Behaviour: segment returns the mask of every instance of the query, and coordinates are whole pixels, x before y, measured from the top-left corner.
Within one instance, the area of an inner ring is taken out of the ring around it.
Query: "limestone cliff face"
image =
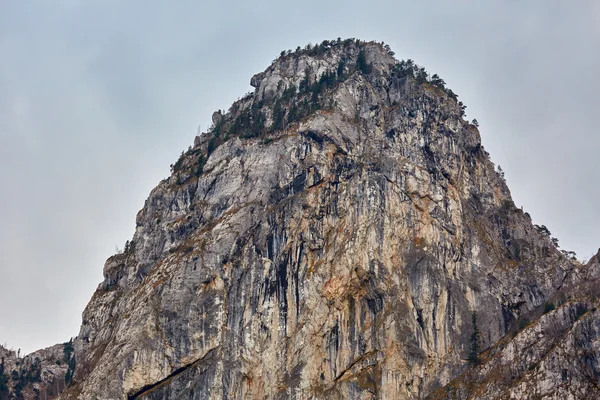
[[[598,297],[600,293],[600,252],[585,265],[576,267],[567,278],[564,285],[547,303],[543,311],[539,311],[532,320],[523,320],[519,327],[481,354],[481,365],[466,370],[445,387],[440,388],[428,397],[435,399],[506,399],[600,399],[600,313]]]
[[[399,63],[384,45],[340,40],[282,56],[251,81],[256,90],[234,104],[227,113],[214,113],[212,130],[201,135],[173,167],[173,174],[154,189],[137,217],[136,233],[126,251],[107,260],[102,281],[84,313],[81,331],[75,342],[77,365],[74,382],[63,399],[379,398],[476,397],[475,380],[484,388],[499,364],[512,370],[511,378],[486,391],[488,398],[503,397],[506,389],[521,399],[534,386],[550,397],[565,398],[549,384],[560,376],[561,351],[554,349],[543,361],[523,361],[523,346],[550,348],[560,342],[560,347],[570,352],[584,335],[596,351],[599,321],[591,299],[575,300],[579,293],[569,288],[599,278],[598,263],[581,266],[558,251],[543,230],[533,226],[527,214],[514,206],[506,186],[481,145],[478,129],[465,120],[455,95],[408,63]],[[558,326],[556,338],[536,339],[545,326]],[[540,318],[547,302],[564,303]],[[599,372],[595,360],[587,372]],[[466,384],[467,372],[478,376]],[[585,378],[570,377],[574,385]],[[473,355],[473,332],[478,337]],[[536,379],[538,370],[547,381]]]

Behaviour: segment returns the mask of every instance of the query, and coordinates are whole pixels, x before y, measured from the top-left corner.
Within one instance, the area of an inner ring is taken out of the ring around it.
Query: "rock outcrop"
[[[65,389],[70,381],[75,365],[73,361],[73,346],[71,342],[58,344],[45,349],[39,350],[25,356],[19,355],[20,351],[8,350],[0,345],[0,399],[16,399],[29,400],[40,399],[49,400],[54,399]]]
[[[429,397],[445,399],[528,399],[600,399],[600,365],[598,357],[600,346],[600,305],[597,297],[600,292],[600,252],[584,267],[574,268],[568,283],[551,298],[532,320],[523,319],[519,327],[481,354],[480,365],[467,370],[445,387],[439,389]]]
[[[482,145],[477,127],[464,120],[463,106],[437,76],[430,78],[410,61],[398,62],[388,48],[380,44],[337,40],[283,55],[263,72],[251,78],[255,91],[234,103],[229,111],[213,114],[214,125],[173,166],[173,173],[153,190],[138,216],[135,235],[123,253],[109,258],[104,268],[104,279],[85,310],[81,330],[75,342],[77,364],[73,384],[60,398],[79,399],[355,398],[359,399],[466,398],[575,398],[593,393],[600,369],[597,360],[600,326],[593,287],[600,273],[597,258],[582,266],[559,251],[545,229],[533,225],[528,215],[514,205],[508,189]]]

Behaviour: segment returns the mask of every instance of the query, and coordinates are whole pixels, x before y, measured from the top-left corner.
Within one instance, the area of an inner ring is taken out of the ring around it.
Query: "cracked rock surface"
[[[527,214],[513,205],[509,190],[482,147],[478,129],[466,121],[456,98],[430,83],[396,73],[397,60],[379,43],[330,43],[320,52],[302,51],[284,55],[251,80],[256,91],[236,102],[227,113],[216,113],[212,130],[196,138],[193,147],[174,165],[173,174],[154,189],[138,215],[135,235],[124,253],[109,258],[104,268],[104,278],[83,314],[82,328],[75,342],[77,363],[73,385],[62,395],[62,399],[380,399],[447,398],[526,398],[534,392],[542,398],[565,398],[571,387],[589,395],[588,377],[598,377],[597,347],[600,324],[591,295],[574,290],[583,282],[595,282],[600,272],[596,259],[584,266],[564,256],[545,233],[533,225]],[[579,347],[587,352],[585,372],[575,375],[561,357]],[[474,328],[478,330],[479,365],[469,363]],[[337,77],[332,85],[303,89],[328,74]],[[268,128],[257,133],[246,116]],[[491,379],[503,367],[508,378]],[[543,315],[549,301],[558,307]],[[294,106],[301,115],[292,119]],[[361,56],[368,66],[361,69]]]

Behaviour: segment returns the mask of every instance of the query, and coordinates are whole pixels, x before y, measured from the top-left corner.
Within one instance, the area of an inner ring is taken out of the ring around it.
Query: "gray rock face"
[[[575,268],[567,279],[565,285],[546,305],[544,313],[540,312],[532,321],[524,320],[520,327],[481,354],[481,365],[463,373],[446,386],[431,394],[430,398],[461,399],[522,399],[526,398],[543,399],[600,399],[600,362],[598,357],[600,346],[600,313],[598,306],[600,258],[600,252],[584,268]]]
[[[560,253],[544,231],[533,226],[527,214],[514,206],[508,189],[483,148],[477,128],[466,122],[453,94],[434,83],[406,73],[383,45],[345,40],[286,55],[252,78],[254,93],[236,102],[227,113],[213,115],[214,128],[194,140],[194,146],[173,167],[173,174],[154,189],[138,215],[135,235],[124,253],[109,258],[104,268],[104,278],[84,313],[80,334],[77,338],[75,382],[62,399],[373,398],[478,397],[475,386],[480,382],[488,398],[527,398],[531,392],[554,399],[571,392],[552,389],[552,382],[562,376],[563,355],[580,347],[597,355],[598,319],[591,297],[572,289],[598,278],[600,268],[595,260],[584,267]],[[511,370],[510,378],[485,386],[499,364]],[[584,387],[585,374],[567,373],[565,387]],[[564,304],[541,317],[546,303],[561,298]],[[596,358],[585,361],[586,373],[598,374]],[[474,332],[478,332],[474,354],[481,364],[472,369]],[[524,347],[539,352],[524,360]],[[552,337],[543,333],[551,327],[557,331]],[[476,376],[466,385],[465,374]],[[525,320],[536,321],[523,329]]]
[[[69,365],[65,360],[65,347],[62,343],[47,348],[39,350],[22,357],[18,352],[0,346],[0,399],[21,399],[25,400],[44,399],[53,399],[61,392],[66,389],[65,376],[69,370]]]

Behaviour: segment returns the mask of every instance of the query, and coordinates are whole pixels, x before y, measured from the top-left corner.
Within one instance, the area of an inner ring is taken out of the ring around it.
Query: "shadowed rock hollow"
[[[509,190],[481,144],[478,128],[464,120],[463,106],[437,76],[430,78],[411,62],[398,62],[387,46],[348,40],[330,42],[283,55],[251,80],[255,90],[233,104],[230,110],[213,114],[214,127],[194,140],[194,144],[173,166],[173,174],[154,189],[137,217],[136,233],[124,252],[109,258],[104,269],[104,278],[83,314],[82,328],[75,342],[77,364],[73,385],[62,395],[62,399],[284,399],[338,399],[487,398],[569,398],[594,397],[599,372],[597,354],[600,325],[593,295],[600,269],[596,258],[585,266],[565,256],[553,244],[551,238],[511,201]]]

